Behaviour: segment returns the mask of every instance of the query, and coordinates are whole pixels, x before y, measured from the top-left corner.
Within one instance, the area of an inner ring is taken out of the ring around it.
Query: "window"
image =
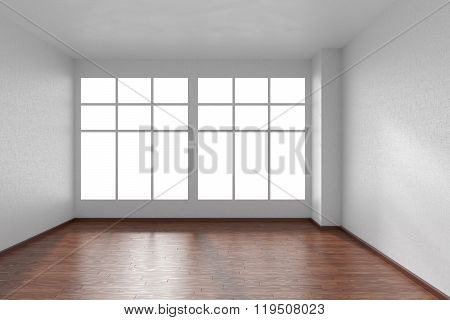
[[[81,78],[81,200],[111,200],[188,199],[188,157],[187,153],[188,137],[187,115],[188,111],[188,78]]]
[[[300,200],[305,198],[305,78],[199,78],[198,83],[198,196],[199,200]]]
[[[197,191],[199,200],[305,200],[305,78],[198,78],[198,107],[190,113],[198,118],[189,118],[188,78],[149,78],[81,78],[80,132],[81,138],[81,200],[188,200],[188,167],[197,168]],[[197,119],[197,137],[196,159],[189,158],[189,123]],[[193,159],[198,162],[188,165]]]

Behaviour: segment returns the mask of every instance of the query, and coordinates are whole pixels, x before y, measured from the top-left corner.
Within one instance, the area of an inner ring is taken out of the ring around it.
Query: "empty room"
[[[183,301],[217,303],[235,300],[243,320],[260,315],[332,315],[347,300],[353,301],[359,316],[369,314],[357,301],[409,300],[408,311],[426,314],[431,308],[450,315],[448,300],[450,292],[450,4],[449,0],[208,0],[99,1],[77,0],[0,0],[0,307],[9,319],[20,304],[8,304],[20,299],[21,312],[37,315],[44,303],[76,303],[128,301],[115,316],[124,316],[123,307],[134,307],[141,301],[169,301],[175,306]],[[219,318],[229,315],[232,302],[213,314]],[[81,304],[74,313],[90,310]],[[392,304],[393,312],[401,311],[400,305]],[[278,301],[287,301],[280,310]]]

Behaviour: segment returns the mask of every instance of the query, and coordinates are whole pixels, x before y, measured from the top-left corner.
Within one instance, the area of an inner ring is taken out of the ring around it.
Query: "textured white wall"
[[[311,135],[312,145],[312,163],[311,167],[312,185],[311,189],[312,199],[312,217],[320,226],[322,223],[322,219],[321,215],[322,209],[322,94],[321,90],[322,84],[322,59],[321,50],[312,58],[312,109],[311,113],[312,117]]]
[[[349,72],[343,79],[344,110],[343,137],[344,146],[343,163],[343,226],[445,293],[450,294],[450,56],[450,4],[444,9],[396,40]],[[344,69],[348,67],[447,1],[439,0],[399,1],[344,49]]]
[[[73,214],[73,89],[73,64],[72,60],[58,52],[36,37],[23,30],[12,22],[2,17],[0,21],[0,39],[1,43],[0,58],[0,216],[0,251],[72,218]]]

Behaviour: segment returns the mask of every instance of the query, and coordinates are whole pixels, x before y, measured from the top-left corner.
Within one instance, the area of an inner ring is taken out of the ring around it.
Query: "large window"
[[[188,200],[188,168],[198,169],[198,200],[305,200],[305,78],[198,78],[197,108],[191,110],[191,118],[188,117],[188,78],[81,78],[81,200]],[[197,134],[198,147],[189,151],[193,157],[189,157],[188,124],[197,120]],[[196,163],[187,163],[196,159]]]
[[[111,200],[188,199],[188,194],[188,124],[188,78],[81,78],[81,200]]]
[[[217,200],[221,199],[236,200],[300,200],[305,198],[305,78],[199,78],[198,83],[198,199],[203,200]]]

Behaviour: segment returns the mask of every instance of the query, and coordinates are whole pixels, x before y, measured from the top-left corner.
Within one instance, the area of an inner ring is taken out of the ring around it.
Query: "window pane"
[[[188,199],[188,132],[156,132],[154,136],[154,199]]]
[[[204,105],[202,106],[198,106],[198,129],[214,129],[216,130],[221,129],[223,130],[232,129],[232,117],[233,117],[231,105],[227,106],[210,106]]]
[[[115,78],[81,78],[81,103],[115,103]]]
[[[305,103],[305,78],[271,78],[271,103]]]
[[[235,78],[235,103],[268,103],[268,78]]]
[[[232,133],[222,132],[199,132],[198,169],[198,199],[202,200],[211,199],[232,199]]]
[[[198,78],[198,103],[232,103],[232,78]]]
[[[118,138],[118,199],[137,199],[135,200],[151,199],[151,153],[150,149],[151,145],[151,133],[147,132],[120,132]]]
[[[118,126],[119,130],[149,130],[151,127],[151,106],[133,105],[120,105],[118,108]]]
[[[155,129],[162,130],[187,130],[188,126],[188,106],[154,106],[154,125]]]
[[[297,105],[276,106],[272,105],[271,108],[271,129],[288,130],[305,130],[305,107]]]
[[[119,103],[151,103],[151,78],[118,78],[118,99]]]
[[[251,129],[256,130],[262,130],[267,129],[268,121],[268,106],[245,106],[239,105],[241,106],[235,106],[235,121],[236,129],[243,130],[247,130]]]
[[[268,199],[267,150],[267,132],[236,132],[235,149],[235,199]]]
[[[271,135],[271,199],[297,199],[301,200],[305,199],[305,134],[302,132],[272,132]]]
[[[81,200],[102,200],[115,199],[115,133],[106,132],[81,132]]]
[[[154,78],[154,103],[188,103],[188,78]]]
[[[81,108],[81,130],[115,130],[115,105],[107,106],[102,106],[82,105]]]

